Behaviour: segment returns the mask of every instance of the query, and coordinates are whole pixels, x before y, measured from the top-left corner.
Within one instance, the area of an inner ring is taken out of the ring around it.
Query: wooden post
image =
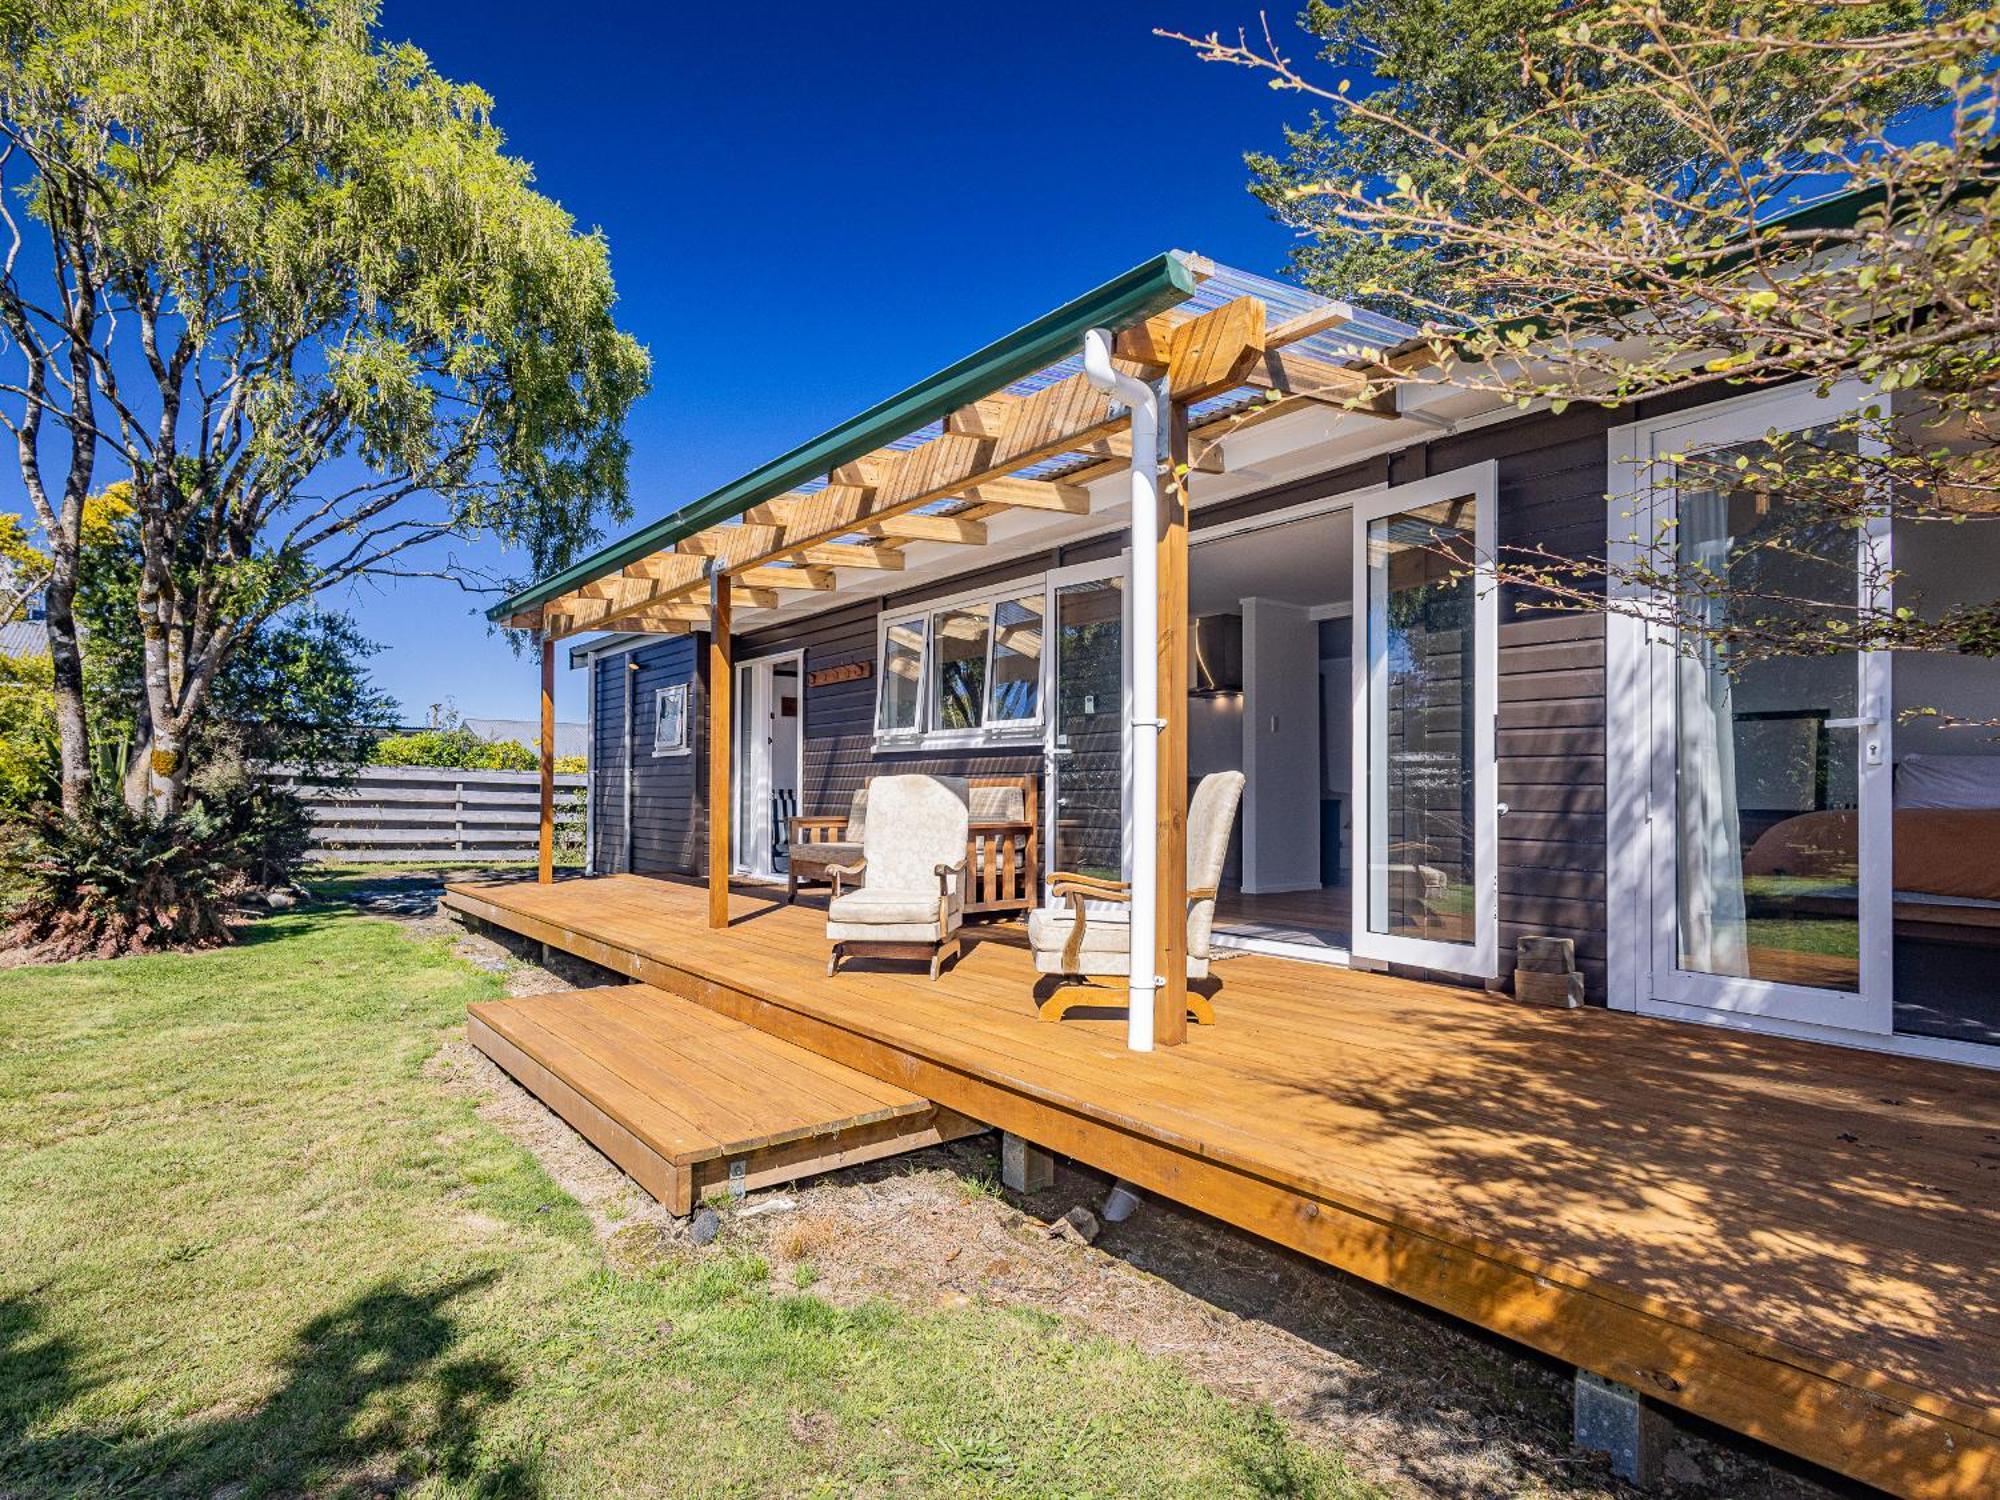
[[[1156,911],[1156,972],[1164,980],[1155,993],[1154,1039],[1157,1046],[1178,1045],[1186,1040],[1187,992],[1187,856],[1189,624],[1189,531],[1188,524],[1189,434],[1186,404],[1169,400],[1166,416],[1168,472],[1161,476],[1157,552],[1159,600],[1158,706],[1164,726],[1158,738],[1158,773]]]
[[[708,693],[709,765],[707,806],[708,826],[708,922],[712,929],[727,928],[729,918],[730,827],[732,818],[731,763],[733,700],[733,662],[730,584],[727,575],[718,568],[711,574],[711,635],[709,651]]]
[[[555,711],[554,704],[555,642],[545,635],[540,644],[541,728],[539,746],[539,815],[538,882],[545,885],[553,882],[555,787]]]

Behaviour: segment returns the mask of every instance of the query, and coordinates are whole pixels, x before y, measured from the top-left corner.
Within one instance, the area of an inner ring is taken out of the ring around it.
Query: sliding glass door
[[[1837,650],[1806,656],[1771,656],[1730,644],[1785,627],[1780,612],[1845,613],[1887,568],[1887,531],[1827,523],[1808,530],[1780,510],[1783,502],[1741,478],[1771,454],[1769,431],[1814,433],[1852,406],[1803,392],[1643,431],[1634,459],[1642,466],[1648,541],[1688,590],[1674,619],[1654,626],[1646,653],[1652,733],[1650,776],[1651,995],[1654,999],[1868,1032],[1891,1030],[1891,768],[1888,654]]]
[[[1064,569],[1050,575],[1048,613],[1053,649],[1049,651],[1048,736],[1046,747],[1049,870],[1123,879],[1127,853],[1124,812],[1127,804],[1127,659],[1125,620],[1126,583],[1123,562]]]
[[[1497,974],[1497,791],[1495,765],[1497,590],[1493,575],[1497,470],[1490,462],[1361,498],[1354,508],[1354,582],[1357,634],[1353,655],[1354,911],[1352,953],[1481,978]]]

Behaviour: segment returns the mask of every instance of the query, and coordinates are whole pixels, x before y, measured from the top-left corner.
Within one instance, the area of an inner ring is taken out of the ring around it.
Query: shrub
[[[208,947],[230,942],[229,910],[235,898],[254,886],[281,883],[297,867],[309,843],[310,815],[297,796],[239,778],[198,792],[180,813],[168,818],[131,810],[118,797],[102,795],[76,819],[45,803],[14,824],[0,853],[0,866],[7,878],[7,943],[47,960],[116,956],[150,949]]]
[[[517,741],[488,742],[464,727],[454,727],[387,736],[377,742],[372,759],[376,765],[432,767],[479,770],[533,770],[538,763],[535,751]]]
[[[60,788],[53,708],[52,668],[48,654],[17,657],[0,655],[0,814],[58,796]]]
[[[386,736],[377,742],[370,760],[378,765],[479,770],[531,771],[539,767],[538,750],[517,740],[487,741],[460,725]],[[557,756],[554,769],[561,774],[582,774],[587,760],[582,756]]]

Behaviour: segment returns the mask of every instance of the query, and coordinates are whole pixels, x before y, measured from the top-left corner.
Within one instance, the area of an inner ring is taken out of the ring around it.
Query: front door
[[[1684,640],[1665,616],[1648,628],[1645,667],[1651,747],[1647,777],[1651,1000],[1882,1034],[1891,1031],[1891,776],[1888,654],[1852,651],[1737,661],[1716,639]],[[1829,526],[1807,545],[1773,508],[1771,498],[1732,477],[1770,451],[1766,433],[1822,429],[1852,409],[1862,394],[1851,388],[1823,398],[1806,391],[1739,403],[1722,412],[1638,428],[1631,458],[1640,467],[1642,534],[1670,553],[1679,577],[1716,578],[1727,586],[1703,590],[1702,609],[1721,627],[1732,610],[1791,608],[1820,599],[1834,612],[1887,574],[1887,532]]]
[[[1086,565],[1051,573],[1048,615],[1054,649],[1049,651],[1048,736],[1045,748],[1048,870],[1123,879],[1128,855],[1125,833],[1127,712],[1126,583],[1123,563]]]
[[[1353,955],[1477,977],[1497,974],[1497,795],[1495,747],[1498,592],[1493,577],[1497,469],[1489,462],[1359,498],[1354,508],[1353,793]]]
[[[736,670],[733,793],[733,874],[771,880],[784,871],[790,818],[797,814],[803,697],[800,658],[796,653],[738,664]]]

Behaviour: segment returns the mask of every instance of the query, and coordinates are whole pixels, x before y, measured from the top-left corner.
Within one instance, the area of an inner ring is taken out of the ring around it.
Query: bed
[[[1899,933],[1915,923],[1926,928],[1981,929],[2000,937],[2000,756],[1911,755],[1896,766],[1893,854],[1895,912]],[[1858,870],[1858,814],[1849,808],[1802,813],[1773,825],[1754,841],[1742,860],[1746,881],[1802,880],[1844,886],[1850,902]],[[1837,891],[1822,884],[1816,896],[1837,898]]]

